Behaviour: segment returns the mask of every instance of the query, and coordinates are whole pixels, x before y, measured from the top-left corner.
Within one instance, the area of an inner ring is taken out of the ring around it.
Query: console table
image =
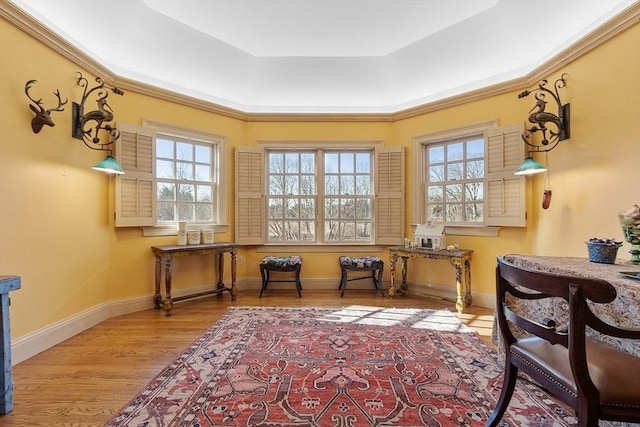
[[[236,261],[238,244],[225,242],[220,243],[187,245],[176,245],[154,246],[151,248],[155,256],[155,284],[154,307],[157,309],[163,308],[166,312],[166,316],[171,316],[171,312],[174,302],[191,298],[227,291],[231,294],[231,300],[234,301],[237,295],[236,280]],[[171,292],[172,282],[172,264],[174,258],[195,255],[209,255],[214,254],[218,268],[218,276],[215,289],[208,291],[172,298]],[[226,287],[223,282],[224,262],[224,253],[229,253],[231,257],[231,287]],[[166,294],[164,299],[160,291],[162,268],[163,263],[165,274],[165,288]]]
[[[590,307],[596,315],[606,322],[615,325],[628,328],[640,328],[640,313],[638,309],[640,302],[640,280],[628,278],[620,272],[640,272],[640,266],[618,259],[615,264],[604,264],[591,262],[585,258],[538,256],[512,254],[504,256],[504,259],[518,266],[555,274],[602,279],[613,285],[617,293],[616,299],[608,304],[590,304]],[[512,308],[532,318],[542,319],[547,318],[556,320],[556,324],[561,324],[567,321],[566,304],[542,300],[511,302]],[[607,337],[608,343],[636,356],[640,356],[640,341],[611,337]],[[501,338],[494,321],[493,341],[498,347],[498,352],[502,358],[502,351]],[[595,338],[599,338],[600,334],[589,329],[587,334]],[[515,336],[522,336],[523,332],[514,330]]]
[[[403,246],[388,247],[389,253],[391,281],[390,287],[388,291],[390,297],[394,297],[396,293],[404,293],[407,289],[406,281],[408,258],[439,259],[446,259],[456,269],[456,294],[457,292],[456,307],[457,311],[461,313],[467,306],[471,305],[472,300],[471,293],[471,262],[472,250],[459,249],[454,251],[442,250],[435,250],[420,248],[407,248]],[[399,290],[395,285],[395,266],[399,258],[402,263],[402,281]]]
[[[13,386],[12,373],[11,350],[10,321],[9,312],[10,299],[9,301],[9,292],[21,288],[21,278],[17,276],[0,276],[0,299],[1,333],[0,347],[2,362],[0,377],[0,414],[8,414],[13,408]]]

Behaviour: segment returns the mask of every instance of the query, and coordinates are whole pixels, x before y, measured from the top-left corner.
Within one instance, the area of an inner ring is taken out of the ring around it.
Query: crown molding
[[[210,112],[231,118],[251,122],[393,122],[419,116],[428,113],[507,93],[521,90],[534,84],[584,55],[624,31],[640,22],[640,1],[636,2],[596,29],[525,76],[465,93],[391,113],[250,113],[151,85],[115,75],[110,70],[88,55],[69,43],[16,6],[7,0],[0,0],[0,15],[26,33],[85,70],[103,78],[106,82],[126,90]]]

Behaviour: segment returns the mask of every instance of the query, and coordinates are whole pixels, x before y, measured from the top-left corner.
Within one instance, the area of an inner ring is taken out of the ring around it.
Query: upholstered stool
[[[341,281],[338,289],[342,289],[341,296],[343,296],[347,286],[347,282],[355,280],[372,279],[374,287],[384,296],[381,286],[384,266],[384,262],[379,257],[355,257],[341,256],[339,260],[341,271]],[[371,276],[368,275],[347,279],[347,270],[362,272],[371,272]]]
[[[295,282],[299,297],[301,297],[301,290],[300,273],[302,265],[302,257],[293,255],[285,257],[265,256],[260,262],[260,270],[262,278],[262,287],[259,297],[262,297],[263,293],[267,287],[269,282]],[[270,278],[270,272],[295,272],[295,276],[291,279],[281,279],[275,280]]]

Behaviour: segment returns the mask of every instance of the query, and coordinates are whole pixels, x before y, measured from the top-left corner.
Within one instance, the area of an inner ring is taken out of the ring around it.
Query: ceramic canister
[[[199,230],[188,230],[187,232],[187,236],[188,244],[200,244],[200,240],[201,230],[197,229]]]
[[[186,245],[187,243],[187,237],[186,222],[184,221],[180,221],[179,223],[178,221],[177,236],[177,244],[180,245]]]
[[[214,243],[214,229],[203,229],[201,235],[201,243],[206,244],[210,244]]]

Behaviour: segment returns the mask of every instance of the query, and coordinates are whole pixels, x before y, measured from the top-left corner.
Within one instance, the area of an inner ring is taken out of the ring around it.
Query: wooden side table
[[[219,294],[225,291],[230,292],[232,301],[236,299],[237,292],[236,283],[236,262],[238,243],[221,242],[220,243],[189,245],[176,245],[154,246],[151,248],[155,256],[155,283],[154,306],[157,309],[164,308],[166,312],[166,316],[171,316],[171,312],[174,302],[187,299],[216,293]],[[171,292],[172,284],[172,267],[173,259],[179,257],[197,255],[209,255],[214,254],[217,262],[218,277],[216,286],[213,290],[172,298]],[[229,253],[231,257],[231,270],[232,282],[230,287],[226,287],[223,282],[224,264],[224,253]],[[165,272],[165,298],[163,298],[160,291],[162,268],[163,263]]]
[[[407,288],[406,281],[408,258],[439,259],[447,259],[456,271],[456,291],[457,295],[456,304],[456,309],[461,314],[467,306],[471,305],[472,300],[471,293],[471,260],[472,250],[459,249],[454,251],[417,248],[412,249],[401,246],[397,246],[388,248],[390,255],[390,265],[391,283],[388,292],[390,297],[394,297],[395,293],[405,293]],[[402,281],[399,289],[396,288],[395,281],[395,266],[399,258],[402,263]]]
[[[0,312],[2,325],[1,332],[0,350],[2,354],[2,370],[0,373],[0,414],[6,414],[13,409],[13,386],[12,373],[11,350],[10,322],[9,311],[10,301],[9,296],[9,292],[21,288],[21,278],[17,276],[0,276]]]

